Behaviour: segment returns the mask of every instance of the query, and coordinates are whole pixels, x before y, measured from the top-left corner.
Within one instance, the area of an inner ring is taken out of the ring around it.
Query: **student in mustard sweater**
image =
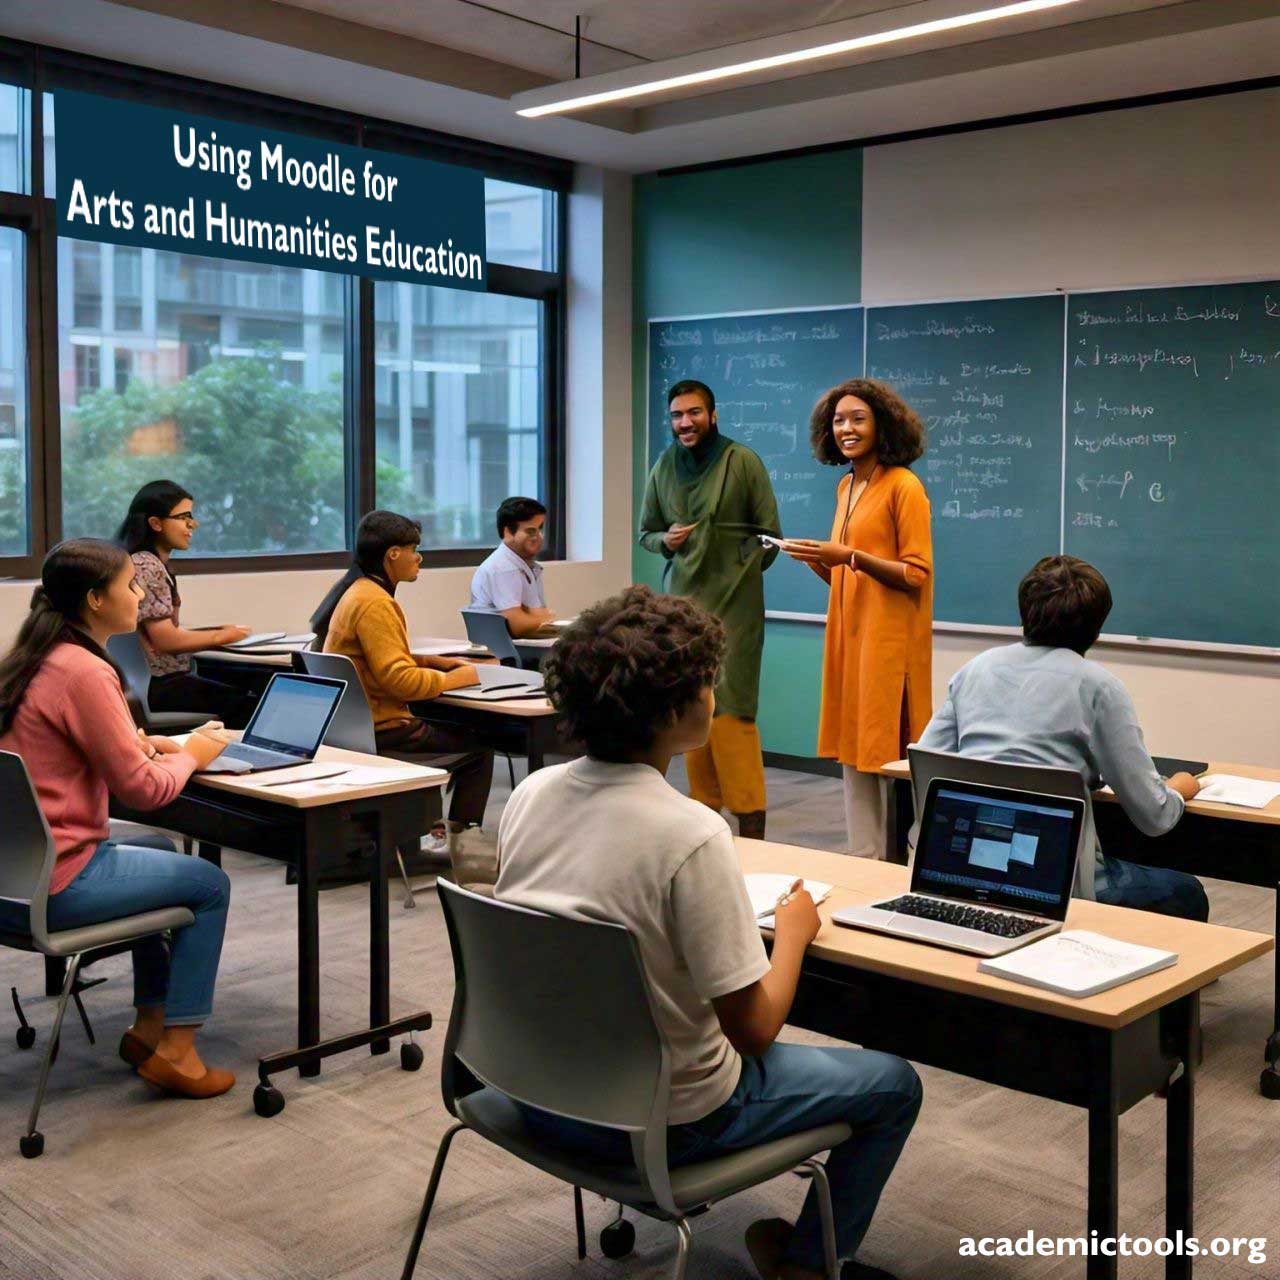
[[[419,756],[424,764],[448,769],[451,775],[447,850],[456,860],[461,832],[482,823],[491,783],[493,751],[479,748],[463,731],[417,719],[407,704],[436,697],[448,690],[478,683],[475,666],[458,659],[414,655],[410,649],[405,615],[394,597],[398,583],[417,580],[422,558],[417,548],[422,528],[414,521],[389,511],[373,511],[363,518],[357,530],[356,555],[351,569],[330,591],[310,622],[324,651],[345,656],[355,665],[372,711],[379,751]]]
[[[141,593],[129,554],[114,544],[96,539],[75,539],[56,546],[43,563],[41,581],[14,645],[0,663],[0,749],[20,754],[32,778],[57,851],[46,912],[50,929],[65,930],[164,907],[189,906],[195,923],[173,932],[171,947],[157,935],[133,947],[136,1019],[121,1041],[120,1054],[147,1081],[175,1095],[204,1099],[224,1093],[235,1083],[231,1072],[206,1067],[194,1046],[195,1033],[210,1015],[229,902],[227,874],[207,861],[179,854],[163,837],[109,838],[109,793],[138,810],[156,810],[174,801],[192,774],[223,751],[223,741],[196,731],[183,747],[166,738],[145,736],[134,725],[117,670],[104,649],[109,636],[135,630]],[[0,899],[0,923],[21,933],[30,929],[27,904]]]

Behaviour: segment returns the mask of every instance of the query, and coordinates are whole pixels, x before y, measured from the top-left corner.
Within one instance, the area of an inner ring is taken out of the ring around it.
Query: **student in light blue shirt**
[[[990,650],[970,661],[951,679],[945,703],[929,723],[919,743],[922,748],[1014,763],[1078,768],[1092,788],[1105,778],[1132,823],[1147,836],[1161,835],[1175,826],[1200,784],[1188,773],[1162,780],[1145,746],[1134,703],[1121,681],[1084,655],[1099,635],[1113,601],[1103,574],[1087,562],[1067,555],[1042,558],[1020,582],[1018,598],[1024,636],[1023,642]],[[1198,880],[1187,873],[1144,866],[1104,855],[1099,847],[1094,881],[1097,900],[1201,921],[1208,919],[1208,900]]]
[[[532,637],[554,619],[554,613],[546,607],[541,565],[535,560],[544,543],[547,508],[534,498],[509,496],[498,508],[496,522],[501,543],[476,570],[472,582],[470,607],[502,614],[513,638]]]

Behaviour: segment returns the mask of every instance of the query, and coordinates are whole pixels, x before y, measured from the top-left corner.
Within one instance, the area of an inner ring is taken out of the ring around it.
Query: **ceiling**
[[[811,30],[818,44],[827,25],[862,19],[879,30],[945,11],[964,12],[1003,0],[233,0],[4,0],[0,30],[31,39],[633,172],[705,162],[1137,96],[1280,75],[1280,0],[1084,0],[1027,17],[812,64],[579,116],[518,118],[509,100],[516,93],[574,79],[574,17],[583,18],[582,75],[590,77],[744,42]]]

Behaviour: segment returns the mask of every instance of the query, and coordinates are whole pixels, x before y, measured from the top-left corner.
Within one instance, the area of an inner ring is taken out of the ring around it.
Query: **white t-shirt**
[[[570,918],[622,924],[633,934],[672,1058],[670,1123],[689,1123],[707,1115],[729,1099],[740,1076],[741,1060],[722,1032],[710,1000],[751,985],[771,967],[751,907],[732,837],[724,818],[679,793],[649,765],[607,763],[586,757],[534,772],[517,787],[503,811],[498,838],[499,876],[493,893],[500,900]]]
[[[522,606],[529,608],[546,608],[541,565],[536,561],[527,561],[503,542],[476,568],[471,585],[471,607],[501,612]]]

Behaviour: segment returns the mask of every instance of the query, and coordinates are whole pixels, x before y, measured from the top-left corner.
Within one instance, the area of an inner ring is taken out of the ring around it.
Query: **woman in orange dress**
[[[929,501],[922,483],[909,467],[924,451],[924,427],[916,413],[884,382],[854,378],[831,389],[816,404],[811,417],[811,443],[815,457],[825,465],[851,465],[838,486],[835,518],[830,541],[787,540],[783,550],[808,565],[830,585],[817,754],[841,761],[850,854],[875,857],[883,856],[887,790],[876,772],[886,762],[905,757],[907,743],[918,740],[931,716],[932,611],[932,551]]]

